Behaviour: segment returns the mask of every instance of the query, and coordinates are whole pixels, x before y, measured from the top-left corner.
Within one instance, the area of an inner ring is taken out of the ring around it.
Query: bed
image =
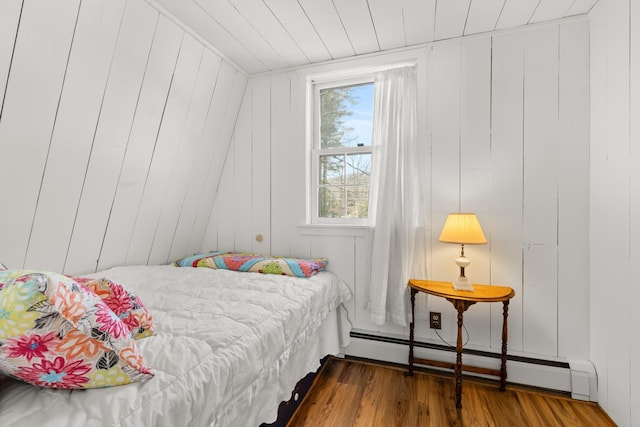
[[[352,296],[346,284],[334,274],[324,271],[307,278],[206,268],[183,268],[167,265],[119,267],[89,275],[94,278],[103,277],[124,284],[140,298],[153,317],[155,335],[136,340],[145,362],[155,375],[151,379],[121,386],[83,390],[64,390],[38,387],[11,379],[0,382],[0,424],[29,426],[254,426],[275,421],[279,402],[288,399],[297,381],[318,368],[320,359],[327,354],[338,354],[347,343],[349,327],[342,304]]]

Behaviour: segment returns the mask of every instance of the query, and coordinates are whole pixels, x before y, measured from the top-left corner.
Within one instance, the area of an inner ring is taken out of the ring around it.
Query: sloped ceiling
[[[542,22],[587,13],[598,0],[146,0],[151,4],[188,27],[250,74],[258,73],[393,49],[441,40]]]

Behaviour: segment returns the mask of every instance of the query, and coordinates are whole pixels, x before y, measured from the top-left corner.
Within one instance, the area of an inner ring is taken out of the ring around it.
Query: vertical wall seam
[[[463,90],[464,84],[462,75],[463,55],[463,48],[461,40],[458,44],[458,121],[458,196],[458,212],[461,212],[462,206],[462,133],[463,109]]]
[[[525,306],[526,289],[525,278],[526,267],[525,256],[525,207],[525,145],[526,137],[525,133],[526,129],[526,97],[526,56],[527,34],[523,32],[522,45],[522,119],[521,141],[522,153],[522,177],[521,192],[522,196],[521,205],[521,235],[522,233],[521,266],[522,306]],[[521,311],[521,326],[522,348],[524,351],[525,345],[525,310]]]
[[[240,107],[237,113],[234,128],[232,129],[230,141],[227,145],[220,172],[220,176],[216,183],[215,194],[213,202],[219,201],[219,196],[220,184],[224,169],[229,159],[229,154],[231,150],[231,146],[236,144],[235,133],[237,125],[237,119],[240,110],[248,89],[248,82],[245,82],[245,87],[240,99]],[[218,215],[216,218],[216,246],[219,250],[219,236],[218,232],[219,226],[218,222],[219,220],[219,203],[217,207],[218,211]],[[239,72],[234,68],[235,72],[232,85],[235,85]],[[221,125],[216,136],[216,141],[219,140],[222,130],[222,126]],[[212,171],[213,163],[212,163],[209,168],[206,181],[207,181]],[[206,192],[206,187],[202,189]],[[215,152],[211,154],[215,156]],[[210,217],[209,222],[210,224],[211,219]],[[221,66],[224,61],[223,59]]]
[[[494,36],[490,36],[489,59],[489,157],[491,160],[491,169],[492,173],[491,182],[491,188],[493,189],[493,140],[493,50]],[[492,248],[492,237],[490,232],[489,235],[489,283],[493,283],[492,276],[492,261],[493,257]],[[489,347],[491,347],[493,332],[493,318],[492,313],[494,304],[489,304]],[[490,211],[493,211],[493,203],[490,203]],[[493,197],[491,197],[490,202],[493,202]]]
[[[158,12],[151,45],[150,45],[143,75],[137,97],[133,115],[122,159],[120,164],[120,168],[110,207],[109,212],[105,226],[101,244],[96,262],[96,271],[97,271],[104,246],[113,210],[117,196],[124,165],[129,146],[132,131],[136,123],[136,118],[141,94],[143,89],[149,62],[155,41],[160,15]]]
[[[250,199],[250,207],[252,215],[251,228],[253,233],[255,230],[255,221],[254,198],[254,158],[255,152],[254,141],[255,127],[256,119],[255,121],[256,87],[256,80],[252,81],[251,100],[251,131],[249,137],[251,155],[250,156],[250,161],[251,167],[249,172],[250,178],[250,186],[251,190]],[[234,223],[234,243],[235,241],[235,230],[236,228]],[[234,173],[235,175],[235,161],[234,163]],[[234,176],[234,185],[236,181]],[[252,246],[253,248],[253,241]]]
[[[628,221],[629,239],[627,239],[628,243],[628,260],[632,261],[632,223],[631,225],[633,210],[632,211],[633,197],[632,166],[633,162],[632,153],[632,105],[633,99],[631,95],[633,83],[632,75],[633,53],[632,45],[633,41],[633,19],[632,21],[633,0],[629,0],[628,5],[628,29],[629,27],[628,54],[629,59],[628,88],[629,99],[628,106],[628,171],[627,173],[629,182],[628,183]],[[631,348],[629,352],[628,365],[629,378],[628,385],[628,395],[632,403],[633,391],[633,376],[631,375],[634,371],[634,366]],[[632,424],[634,419],[633,414],[633,405],[629,403],[629,419]],[[627,310],[628,320],[628,324],[631,324],[631,312]]]
[[[270,193],[269,202],[269,220],[268,224],[269,228],[269,235],[268,239],[269,247],[269,254],[273,253],[272,252],[272,227],[273,223],[272,218],[273,218],[272,211],[273,207],[272,180],[272,165],[273,159],[272,152],[273,130],[272,98],[273,96],[273,77],[269,76],[269,81],[269,151],[269,171],[268,175],[269,179],[269,195]]]
[[[208,212],[209,216],[203,235],[195,237],[200,239],[199,248],[203,249],[202,245],[204,244],[205,234],[209,227],[214,211],[218,211],[218,198],[219,180],[213,192],[213,197],[211,200],[211,210]],[[215,150],[211,151],[210,161],[204,181],[205,184],[202,187],[200,200],[204,194],[206,194],[206,183],[211,172],[215,155]],[[194,247],[190,244],[194,240],[194,234],[196,231],[196,226],[202,209],[198,208],[195,216],[189,238],[189,248]],[[219,81],[225,61],[224,58],[221,58],[216,79],[216,83],[211,101],[211,105],[214,105],[215,92],[218,86]],[[237,118],[232,130],[229,145],[233,142],[235,145],[235,134],[237,122]],[[215,249],[219,249],[218,242],[218,227],[216,222],[216,228],[215,243]],[[225,152],[225,161],[223,164],[223,168],[227,158],[228,150],[228,146]],[[234,75],[233,83],[234,85],[237,75],[238,74]],[[218,212],[216,212],[215,218],[218,219]],[[242,101],[244,98],[244,91],[241,97]],[[219,132],[216,136],[216,142],[219,135]]]
[[[556,178],[556,265],[556,356],[560,356],[560,285],[560,203],[561,205],[560,196],[560,147],[562,142],[560,137],[561,133],[561,81],[562,65],[561,54],[562,32],[563,24],[558,25],[557,44],[557,118],[558,126],[556,132],[557,141],[556,144],[557,157]]]
[[[189,119],[189,115],[191,111],[195,91],[205,51],[204,46],[202,46],[202,50],[198,65],[192,85],[189,101],[180,129],[180,134],[176,148],[176,152],[171,166],[171,170],[173,173],[178,157],[178,153],[183,142],[184,133],[186,132],[185,127]],[[164,199],[157,220],[147,259],[147,266],[151,260],[151,257],[159,228],[162,221],[163,214],[165,211],[166,203],[166,199]],[[168,259],[168,254],[165,261]]]
[[[160,119],[156,133],[154,144],[145,177],[145,179],[135,216],[134,227],[130,237],[125,259],[125,266],[129,257],[129,253],[135,232],[135,229],[138,223],[139,216],[148,182],[150,171],[152,167],[157,145],[158,139],[163,126],[162,126],[166,109],[168,104],[168,100],[172,90],[175,73],[182,49],[185,32],[183,31],[181,40],[174,64],[172,74],[167,91]]]
[[[37,193],[36,200],[36,204],[34,208],[26,246],[23,258],[22,264],[23,268],[26,262],[34,227],[43,186],[50,154],[51,152],[51,147],[58,117],[61,101],[64,91],[66,80],[70,59],[74,44],[77,27],[79,19],[80,11],[82,4],[82,0],[79,1],[75,21],[66,62],[59,93],[50,134],[49,138],[49,142],[41,175],[40,184]]]
[[[96,137],[102,113],[105,98],[110,79],[115,55],[120,38],[122,26],[126,12],[126,7],[125,7],[120,18],[120,22],[118,28],[118,35],[114,44],[108,71],[106,77],[99,109],[93,134],[91,141],[91,144],[80,191],[80,195],[74,216],[73,224],[71,230],[68,243],[63,266],[63,272],[66,268],[69,253],[72,245],[74,233],[80,207],[82,203],[82,197],[91,160]]]
[[[633,85],[632,74],[633,53],[632,46],[633,39],[632,34],[633,30],[632,19],[632,9],[633,1],[629,0],[628,7],[628,27],[629,27],[628,54],[629,59],[628,88],[629,99],[628,106],[628,145],[627,149],[629,162],[628,163],[629,174],[628,172],[629,182],[628,189],[629,203],[628,207],[629,209],[628,216],[629,222],[628,226],[629,232],[632,228],[631,225],[632,211],[631,207],[633,198],[632,189],[633,187],[631,170],[632,160],[632,104],[631,89]],[[632,239],[628,238],[628,259],[631,260],[632,250]]]
[[[218,82],[221,70],[222,60],[220,57],[220,62],[213,87],[207,110],[198,141],[202,141],[204,137],[212,106],[216,91],[218,88]],[[179,213],[175,227],[169,252],[169,257],[172,252],[176,236],[185,206],[187,195],[187,191],[185,191],[182,202],[182,208]],[[189,233],[189,242],[191,241],[191,237],[196,224],[197,212],[193,219]],[[194,170],[191,171],[187,186],[191,183],[194,176]]]
[[[6,82],[3,95],[2,102],[0,106],[0,123],[2,118],[6,98],[6,94],[8,89],[15,52],[16,47],[21,23],[22,14],[24,6],[24,0],[23,0],[21,6],[20,11],[18,17],[18,22],[16,26],[16,29],[12,51],[7,72]]]

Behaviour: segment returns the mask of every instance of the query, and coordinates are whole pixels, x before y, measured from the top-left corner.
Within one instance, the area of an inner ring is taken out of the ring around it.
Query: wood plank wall
[[[247,86],[204,246],[211,249],[248,250],[281,255],[328,256],[330,269],[346,279],[356,296],[349,304],[350,318],[355,328],[369,332],[407,335],[407,329],[393,325],[375,326],[369,322],[365,307],[370,260],[371,240],[367,231],[304,227],[306,215],[305,84],[307,75],[426,57],[419,67],[419,134],[431,156],[422,159],[422,165],[429,170],[429,253],[430,279],[450,279],[458,275],[454,261],[460,247],[438,243],[437,237],[449,211],[476,211],[489,238],[489,245],[469,247],[466,251],[472,262],[468,272],[474,281],[510,285],[517,291],[510,310],[510,352],[535,356],[589,358],[588,234],[589,172],[589,27],[585,17],[558,23],[441,42],[423,48],[251,78]],[[501,307],[478,306],[466,313],[471,346],[498,351],[500,341]],[[443,313],[443,337],[454,342],[455,314],[448,302],[432,298],[427,307]],[[422,339],[436,339],[424,321],[417,326]],[[264,236],[261,242],[254,240],[257,233]]]
[[[598,402],[619,426],[640,426],[640,373],[636,364],[640,357],[640,340],[634,326],[640,323],[640,315],[635,304],[640,294],[640,282],[635,275],[640,254],[640,227],[636,224],[640,214],[640,11],[637,2],[626,0],[617,1],[601,0],[591,12],[591,178],[590,228],[591,242],[591,329],[590,340],[591,356],[598,373]]]
[[[231,135],[246,83],[246,75],[141,0],[8,0],[0,2],[0,193],[3,197],[0,212],[0,259],[9,266],[82,273],[124,264],[160,264],[200,249]]]

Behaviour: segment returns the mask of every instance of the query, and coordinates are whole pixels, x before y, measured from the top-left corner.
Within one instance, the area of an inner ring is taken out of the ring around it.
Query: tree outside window
[[[370,82],[349,85],[324,87],[318,90],[320,115],[318,136],[314,152],[316,157],[317,214],[318,218],[332,219],[355,219],[368,217],[368,208],[372,153],[372,143],[373,104],[374,84]]]

